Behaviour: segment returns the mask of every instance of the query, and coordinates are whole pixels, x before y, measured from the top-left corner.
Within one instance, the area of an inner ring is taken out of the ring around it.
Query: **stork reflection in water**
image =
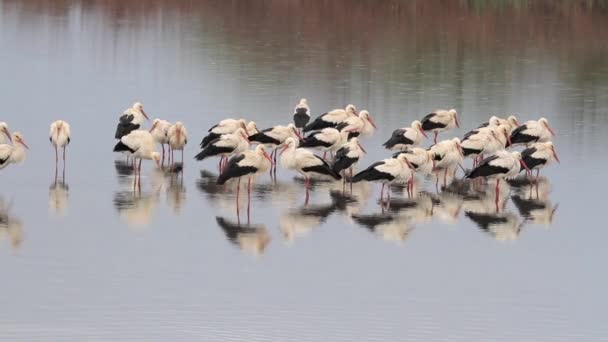
[[[261,224],[242,224],[239,222],[233,222],[217,215],[216,220],[218,225],[224,232],[227,238],[230,242],[238,247],[243,251],[256,256],[263,254],[266,248],[271,241],[271,237],[265,225]]]

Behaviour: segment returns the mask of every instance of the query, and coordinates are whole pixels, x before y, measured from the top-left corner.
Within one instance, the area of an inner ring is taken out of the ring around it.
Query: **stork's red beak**
[[[158,121],[154,123],[150,129],[149,132],[151,132],[155,129],[158,124]]]
[[[368,153],[366,151],[358,141],[357,144],[361,150],[365,153]]]
[[[428,137],[424,131],[423,131],[421,127],[420,126],[419,130],[424,137],[427,138],[428,138]]]
[[[29,150],[29,148],[27,144],[26,144],[24,140],[20,139],[17,141],[27,149]]]
[[[510,135],[509,133],[505,131],[505,136],[509,146],[512,146],[512,144],[511,140]]]
[[[373,127],[376,128],[377,128],[377,127],[374,121],[371,116],[368,116],[368,120]]]
[[[557,162],[560,163],[560,160],[556,152],[554,147],[553,146],[552,151],[553,155]]]
[[[521,166],[523,166],[527,171],[531,171],[530,170],[526,163],[522,160],[520,160],[520,162]]]
[[[3,131],[3,133],[7,136],[8,140],[12,143],[13,141],[10,133],[8,129],[9,128],[4,128]]]
[[[458,128],[460,127],[459,125],[459,121],[457,116],[454,116],[455,123]]]
[[[143,108],[142,107],[141,112],[146,119],[149,120],[150,120],[146,113],[145,112]]]
[[[263,154],[266,159],[271,163],[272,166],[274,163],[271,157],[264,151]]]
[[[556,134],[548,124],[545,124],[546,128],[548,129],[552,136],[556,136]]]
[[[298,131],[294,128],[292,128],[293,131],[300,141],[301,139],[302,141],[302,138]]]

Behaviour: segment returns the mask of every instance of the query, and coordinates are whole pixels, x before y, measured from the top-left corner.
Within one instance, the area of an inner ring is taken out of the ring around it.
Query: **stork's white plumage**
[[[437,144],[437,136],[439,132],[441,132],[453,129],[455,127],[459,127],[458,114],[456,110],[452,109],[448,110],[438,109],[424,117],[421,121],[422,125],[422,129],[425,131],[430,131],[434,133],[434,143]]]
[[[504,119],[497,116],[492,116],[489,120],[487,124],[489,126],[496,126],[503,125],[507,126],[509,133],[513,130],[519,126],[519,122],[516,116],[512,115],[511,115],[506,119]]]
[[[182,122],[177,121],[174,125],[170,126],[167,132],[168,142],[170,149],[170,154],[171,162],[173,162],[173,154],[175,150],[181,151],[181,161],[183,164],[183,152],[184,148],[187,143],[188,139],[188,134],[186,129]]]
[[[336,127],[340,130],[345,130],[349,132],[353,132],[348,136],[352,137],[361,135],[368,136],[373,134],[376,128],[376,125],[370,114],[367,110],[363,110],[356,116],[350,116],[346,118],[347,119]]]
[[[6,167],[11,164],[18,164],[24,161],[25,157],[25,149],[30,149],[25,142],[22,135],[17,132],[13,132],[11,138],[12,142],[13,140],[14,145],[2,144],[0,146],[0,169],[4,169]]]
[[[161,144],[162,152],[162,163],[164,163],[165,155],[165,144],[169,144],[168,131],[172,124],[169,121],[160,119],[153,119],[152,126],[150,132],[154,138],[157,144]]]
[[[404,151],[410,147],[414,147],[420,145],[423,137],[428,137],[425,133],[422,128],[422,124],[419,120],[414,120],[409,127],[405,127],[400,129],[394,130],[390,139],[386,141],[383,145],[386,149],[393,150]]]
[[[64,169],[66,156],[65,155],[66,150],[66,146],[70,143],[71,139],[71,134],[70,125],[66,122],[62,120],[57,120],[50,125],[49,139],[51,143],[54,147],[56,154],[56,167],[58,162],[58,149],[63,149],[63,157]]]
[[[332,153],[336,151],[347,142],[348,138],[350,132],[346,130],[339,131],[338,129],[332,128],[325,128],[320,131],[313,132],[303,139],[300,145],[302,147],[315,148],[320,150],[324,152],[323,158],[324,160],[327,152]]]
[[[251,190],[251,179],[256,175],[267,171],[273,163],[270,157],[265,151],[263,145],[259,145],[253,150],[247,150],[231,158],[218,178],[217,183],[219,184],[223,184],[230,179],[238,178],[236,198],[238,202],[240,187],[240,181],[241,177],[248,176],[248,182],[247,189],[249,198]]]
[[[144,124],[145,120],[149,120],[149,118],[144,110],[143,106],[140,102],[136,102],[132,107],[125,110],[119,119],[119,122],[116,129],[115,138],[119,139],[133,131],[138,129]]]
[[[210,142],[220,137],[221,135],[234,133],[237,129],[242,128],[246,131],[247,135],[252,135],[258,132],[257,125],[256,123],[252,121],[248,122],[244,119],[226,119],[221,121],[212,127],[208,130],[209,134],[205,136],[200,145],[201,148],[205,148]]]
[[[414,182],[414,172],[415,172],[427,175],[432,173],[435,167],[435,153],[430,150],[426,150],[422,148],[416,147],[403,152],[397,152],[394,156],[404,155],[413,171],[411,176],[408,182],[408,188],[407,189],[410,196],[414,196],[414,188],[413,190]]]
[[[481,161],[478,166],[473,169],[466,177],[467,178],[472,179],[480,177],[491,179],[496,179],[496,205],[498,208],[498,201],[500,189],[500,179],[510,179],[516,177],[522,167],[528,170],[528,167],[522,159],[522,156],[520,152],[510,152],[503,150]]]
[[[285,142],[281,154],[281,166],[287,169],[293,170],[301,174],[306,179],[306,203],[309,197],[310,179],[311,177],[332,178],[336,180],[340,180],[341,176],[332,170],[330,166],[321,158],[317,156],[310,151],[304,148],[298,148],[298,144],[296,140],[292,138],[288,138]]]
[[[410,181],[413,173],[405,154],[400,154],[395,158],[391,158],[382,160],[371,165],[366,169],[360,172],[353,177],[352,181],[355,182],[363,181],[378,182],[382,183],[381,194],[381,200],[383,200],[384,188],[385,186],[397,181],[406,182]],[[390,202],[390,186],[388,192],[388,198]]]
[[[522,157],[522,161],[527,165],[530,171],[536,168],[537,172],[537,178],[539,177],[540,169],[548,165],[554,161],[560,162],[559,158],[556,152],[554,144],[550,141],[546,142],[541,142],[533,144],[528,148],[521,152]]]
[[[12,139],[11,134],[8,128],[8,125],[4,122],[0,122],[0,144],[3,144],[7,142],[7,141],[11,141],[12,143]],[[5,139],[6,136],[6,141]]]
[[[360,143],[359,139],[355,137],[343,145],[337,150],[334,162],[332,168],[335,172],[339,174],[346,169],[350,169],[350,176],[352,179],[353,173],[353,169],[357,164],[366,152]]]
[[[448,140],[444,140],[430,147],[430,150],[435,153],[436,168],[441,169],[447,169],[462,161],[464,157],[462,152],[462,148],[461,143],[459,138],[455,138]]]
[[[256,142],[262,144],[267,148],[275,148],[282,145],[287,138],[291,137],[299,140],[301,137],[293,123],[291,123],[285,126],[279,125],[263,130],[258,133],[249,136],[249,140],[252,142]]]
[[[135,160],[133,165],[134,167],[135,180],[134,185],[137,185],[141,175],[141,164],[143,159],[155,161],[157,166],[160,167],[161,154],[155,151],[155,140],[150,132],[143,130],[135,130],[125,136],[123,136],[114,148],[114,152],[124,152],[130,154]],[[139,165],[136,164],[138,158],[139,160]]]
[[[518,127],[511,132],[510,141],[510,145],[515,145],[522,144],[528,146],[533,143],[550,141],[555,134],[548,121],[546,118],[542,118],[536,121],[531,120]]]
[[[352,116],[357,116],[357,110],[355,106],[350,104],[343,109],[335,109],[324,114],[318,117],[311,123],[306,126],[303,131],[306,132],[312,131],[319,130],[330,127],[335,127],[344,122],[348,118]]]
[[[461,141],[461,145],[464,157],[470,157],[474,159],[473,164],[474,168],[477,164],[478,160],[477,156],[481,156],[485,153],[491,153],[487,150],[493,143],[495,146],[497,140],[495,131],[491,127],[487,129],[480,130],[476,133],[467,137]]]
[[[199,161],[211,156],[221,156],[219,170],[221,171],[225,168],[224,161],[229,156],[238,154],[248,149],[249,145],[249,142],[247,134],[244,128],[240,127],[234,133],[221,135],[221,136],[208,143],[206,147],[201,152],[195,156],[195,159]]]

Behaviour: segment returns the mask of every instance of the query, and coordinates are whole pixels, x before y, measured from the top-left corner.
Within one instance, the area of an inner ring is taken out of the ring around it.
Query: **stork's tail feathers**
[[[116,152],[131,151],[131,149],[121,141],[118,141],[118,142],[114,147],[113,151]]]

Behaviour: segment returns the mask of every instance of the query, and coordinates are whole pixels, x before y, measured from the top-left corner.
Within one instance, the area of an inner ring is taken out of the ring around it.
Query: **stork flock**
[[[528,176],[536,169],[539,177],[540,169],[555,161],[560,162],[551,138],[556,135],[546,118],[528,121],[520,125],[515,115],[505,119],[494,116],[460,138],[454,138],[438,141],[438,135],[461,125],[456,109],[436,110],[419,120],[415,120],[408,126],[394,130],[382,147],[394,152],[390,157],[373,163],[358,173],[352,173],[366,153],[361,140],[373,134],[377,126],[368,110],[358,111],[355,105],[350,104],[345,107],[328,111],[311,121],[311,112],[306,99],[301,99],[294,109],[291,123],[259,130],[255,122],[242,119],[225,119],[210,128],[200,144],[201,151],[194,158],[199,161],[212,157],[219,157],[219,185],[238,178],[236,186],[238,194],[242,177],[247,177],[247,189],[250,194],[252,180],[257,176],[270,170],[271,178],[275,177],[278,157],[283,168],[297,172],[306,179],[306,204],[309,198],[310,180],[319,178],[353,183],[363,181],[382,183],[380,199],[383,204],[385,187],[390,204],[391,183],[403,183],[407,185],[408,195],[412,195],[415,174],[428,175],[443,173],[444,187],[448,173],[454,177],[459,167],[464,171],[464,177],[470,179],[481,178],[495,180],[497,199],[501,180],[513,178],[524,170]],[[114,152],[121,152],[131,158],[135,176],[134,184],[139,184],[142,160],[152,160],[161,168],[167,159],[170,165],[174,163],[174,151],[181,151],[181,160],[183,164],[183,151],[188,141],[188,132],[181,122],[172,123],[161,119],[153,119],[150,129],[141,129],[146,120],[150,120],[141,103],[137,102],[121,114],[116,130]],[[10,133],[7,123],[0,122],[0,169],[23,161],[28,147],[20,132]],[[61,119],[51,123],[49,139],[55,150],[56,166],[59,162],[60,149],[65,170],[65,150],[71,139],[70,125]],[[428,133],[433,133],[433,144],[426,148],[420,147]],[[472,158],[472,169],[466,170],[461,164],[466,157]],[[522,152],[508,150],[519,145],[526,147]],[[313,150],[323,152],[322,156],[316,155]],[[161,147],[161,153],[156,150],[158,143]],[[258,145],[251,150],[250,145]]]

